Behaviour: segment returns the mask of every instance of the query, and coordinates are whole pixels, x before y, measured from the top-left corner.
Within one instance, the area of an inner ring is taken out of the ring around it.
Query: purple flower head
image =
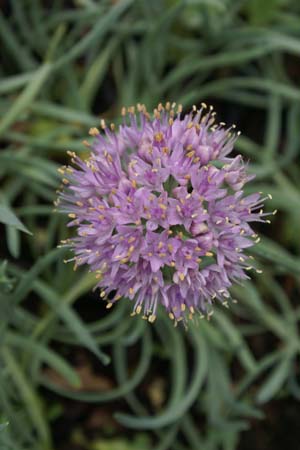
[[[89,159],[83,160],[71,151],[73,167],[62,167],[64,189],[57,202],[61,211],[68,213],[71,220],[68,226],[76,226],[77,236],[66,244],[73,246],[75,265],[87,264],[96,275],[101,298],[109,298],[107,308],[123,296],[133,301],[133,314],[140,313],[151,322],[155,320],[158,304],[163,305],[175,322],[193,316],[196,311],[201,315],[210,313],[212,301],[217,300],[226,305],[230,298],[229,289],[232,283],[248,278],[245,271],[251,268],[245,250],[253,245],[257,238],[249,223],[256,221],[265,221],[262,209],[264,198],[258,193],[244,196],[243,186],[254,176],[248,175],[241,156],[230,157],[237,135],[223,124],[215,124],[214,113],[203,104],[200,110],[193,109],[190,113],[182,116],[181,109],[167,103],[164,107],[160,104],[151,118],[143,105],[138,105],[136,115],[134,107],[122,111],[123,123],[116,132],[114,125],[108,128],[102,120],[102,134],[95,127],[89,131],[94,138]]]

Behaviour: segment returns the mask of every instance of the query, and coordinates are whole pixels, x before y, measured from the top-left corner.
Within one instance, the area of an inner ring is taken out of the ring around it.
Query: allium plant
[[[64,188],[57,202],[60,210],[67,213],[71,220],[69,226],[76,227],[77,237],[62,243],[73,247],[75,266],[87,264],[96,277],[96,288],[100,288],[100,297],[106,299],[108,309],[118,300],[125,297],[133,302],[133,315],[141,312],[151,323],[155,320],[159,303],[164,306],[174,323],[198,313],[202,316],[211,314],[213,301],[219,301],[227,307],[230,297],[229,289],[232,283],[249,278],[244,270],[251,269],[251,261],[244,251],[259,240],[249,223],[256,221],[264,221],[262,209],[263,199],[259,193],[244,196],[243,186],[254,177],[248,174],[241,155],[230,157],[237,135],[223,123],[215,124],[215,113],[203,103],[199,111],[194,107],[190,113],[182,116],[182,107],[168,104],[158,106],[151,117],[144,105],[137,105],[137,115],[134,107],[122,111],[123,123],[117,130],[113,124],[109,128],[102,120],[102,132],[93,127],[89,132],[94,138],[89,157],[84,160],[71,151],[73,167],[62,167]]]

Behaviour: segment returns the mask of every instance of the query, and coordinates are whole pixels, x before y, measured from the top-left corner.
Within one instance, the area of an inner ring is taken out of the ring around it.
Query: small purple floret
[[[256,221],[264,222],[262,209],[264,198],[258,193],[244,196],[243,186],[254,176],[248,175],[241,156],[229,157],[237,137],[230,128],[214,124],[214,113],[203,104],[200,110],[194,109],[182,118],[181,107],[176,110],[168,102],[164,107],[159,104],[152,119],[143,105],[138,105],[138,114],[132,107],[123,112],[123,123],[116,132],[114,126],[108,127],[102,122],[103,134],[94,128],[89,131],[94,138],[89,159],[83,160],[71,151],[73,167],[62,167],[64,189],[57,202],[60,210],[67,213],[71,219],[69,226],[77,227],[77,235],[73,240],[64,242],[73,247],[76,266],[87,264],[96,275],[101,298],[109,298],[107,308],[124,296],[133,302],[133,314],[141,312],[152,323],[155,319],[158,304],[163,305],[175,322],[190,317],[197,311],[202,315],[210,312],[214,298],[227,305],[230,294],[228,290],[233,283],[248,278],[245,271],[252,267],[245,250],[257,241],[257,237],[249,223]]]

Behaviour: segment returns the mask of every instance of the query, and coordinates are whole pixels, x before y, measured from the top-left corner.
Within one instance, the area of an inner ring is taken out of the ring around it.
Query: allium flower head
[[[229,289],[232,283],[248,278],[245,271],[249,268],[249,258],[244,252],[258,240],[249,223],[263,220],[262,203],[265,199],[258,193],[245,196],[242,188],[254,176],[247,174],[245,165],[241,156],[230,157],[236,137],[232,128],[226,128],[224,124],[215,124],[214,113],[203,104],[200,110],[195,109],[182,117],[181,109],[167,103],[164,107],[160,104],[151,117],[143,105],[137,105],[137,115],[134,107],[122,110],[123,124],[116,131],[114,125],[108,128],[102,120],[102,132],[93,127],[89,132],[94,138],[89,159],[83,160],[71,151],[73,167],[62,167],[64,189],[58,200],[60,210],[68,213],[71,220],[68,226],[76,226],[77,236],[65,244],[73,246],[75,265],[87,264],[91,271],[95,272],[101,297],[108,299],[107,308],[123,296],[133,301],[133,314],[143,312],[143,316],[151,322],[155,320],[157,308],[160,303],[168,311],[169,317],[177,322],[196,313],[210,314],[212,302],[216,299],[226,305],[230,298]]]

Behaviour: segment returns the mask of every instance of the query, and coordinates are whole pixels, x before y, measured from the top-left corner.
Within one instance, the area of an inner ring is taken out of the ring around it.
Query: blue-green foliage
[[[296,359],[300,350],[299,330],[300,310],[298,303],[300,266],[299,250],[300,190],[299,142],[300,138],[300,92],[297,82],[300,71],[300,3],[296,0],[243,1],[239,0],[131,0],[111,1],[84,0],[73,2],[12,0],[8,11],[0,12],[1,79],[0,84],[0,181],[1,258],[0,265],[0,406],[0,448],[6,450],[54,450],[52,423],[61,414],[60,405],[63,397],[104,405],[123,399],[114,409],[116,422],[137,431],[132,443],[115,438],[108,442],[102,439],[82,444],[91,449],[125,449],[130,448],[232,450],[236,448],[242,431],[249,427],[249,419],[264,419],[261,405],[281,396],[300,397]],[[90,126],[98,126],[100,116],[112,121],[118,119],[121,106],[142,102],[150,108],[167,100],[175,100],[185,107],[205,101],[216,103],[220,120],[235,121],[243,132],[236,149],[251,161],[248,169],[258,175],[249,189],[269,193],[274,197],[266,204],[269,211],[279,209],[271,224],[257,228],[264,236],[252,253],[264,274],[253,274],[253,280],[231,290],[236,302],[228,310],[217,306],[210,321],[204,320],[185,329],[176,327],[162,314],[153,326],[129,315],[130,307],[125,300],[107,314],[99,302],[99,314],[92,322],[84,320],[75,303],[90,292],[95,282],[94,276],[63,263],[69,252],[56,248],[59,241],[69,235],[63,218],[52,211],[59,181],[58,166],[66,161],[66,149],[87,152],[81,142]],[[79,389],[82,381],[70,357],[79,347],[84,347],[101,372],[103,366],[111,378],[111,385],[104,390]],[[157,376],[164,378],[163,405],[150,408],[144,394]],[[50,399],[49,392],[56,392],[55,401]]]

